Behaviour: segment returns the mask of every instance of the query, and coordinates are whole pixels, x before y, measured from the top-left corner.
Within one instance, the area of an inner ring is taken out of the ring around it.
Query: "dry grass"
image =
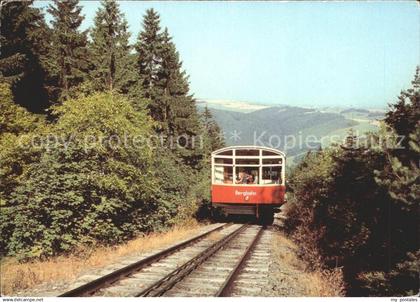
[[[342,273],[340,269],[330,270],[321,270],[317,269],[313,270],[308,270],[305,262],[298,258],[296,252],[298,248],[294,242],[283,235],[277,235],[274,246],[274,255],[282,267],[288,267],[291,272],[293,272],[292,276],[298,276],[298,286],[303,290],[302,295],[316,297],[336,297],[344,295],[344,286]],[[296,284],[295,280],[290,280],[290,284]]]
[[[331,270],[317,271],[306,273],[305,275],[304,281],[307,285],[307,295],[314,297],[340,297],[344,296],[344,286],[343,277],[341,269],[337,269]]]
[[[297,246],[290,240],[283,236],[278,236],[277,239],[275,247],[275,253],[279,258],[281,261],[281,263],[284,263],[296,269],[304,270],[304,265],[302,261],[298,259],[296,255],[293,251],[297,250]],[[279,247],[280,245],[283,249],[286,248],[291,252],[285,252],[284,250],[280,250]]]
[[[125,244],[113,247],[99,247],[88,250],[84,250],[80,253],[64,256],[55,257],[42,261],[34,261],[26,263],[20,263],[12,258],[3,259],[1,263],[1,291],[2,295],[12,295],[18,291],[32,288],[42,283],[47,283],[61,281],[72,281],[85,270],[95,268],[99,268],[114,262],[119,258],[131,254],[151,251],[171,244],[186,238],[197,233],[200,227],[194,220],[182,225],[174,227],[165,233],[154,233],[130,241]]]

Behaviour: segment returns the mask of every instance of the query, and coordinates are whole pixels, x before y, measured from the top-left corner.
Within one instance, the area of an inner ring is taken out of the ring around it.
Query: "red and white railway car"
[[[274,214],[285,201],[285,154],[275,149],[257,146],[233,146],[217,150],[212,153],[212,203],[214,207],[220,208],[226,214],[242,214],[255,215],[263,224],[271,224],[273,221]]]

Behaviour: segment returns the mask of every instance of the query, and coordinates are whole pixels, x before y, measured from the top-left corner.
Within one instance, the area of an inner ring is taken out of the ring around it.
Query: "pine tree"
[[[392,105],[390,110],[386,115],[385,121],[392,131],[402,138],[401,144],[397,149],[387,148],[383,151],[387,152],[388,163],[384,168],[377,172],[377,182],[387,188],[394,199],[402,204],[404,208],[416,211],[419,205],[420,179],[419,173],[420,169],[418,160],[420,153],[419,141],[420,133],[420,66],[417,66],[415,77],[412,83],[412,87],[401,93],[396,104]],[[398,141],[401,139],[394,139]]]
[[[414,160],[410,161],[408,165],[404,165],[397,157],[391,157],[390,155],[388,165],[385,170],[378,174],[377,182],[380,184],[386,186],[393,199],[401,203],[402,207],[407,210],[417,211],[420,204],[420,168],[418,162]],[[420,158],[420,126],[418,126],[415,133],[411,134],[408,141],[410,146],[408,151]]]
[[[115,0],[103,0],[101,8],[97,11],[94,22],[94,26],[91,31],[91,36],[92,42],[90,46],[91,50],[92,66],[90,73],[90,78],[94,86],[98,90],[116,90],[126,95],[135,81],[135,68],[134,63],[130,55],[131,49],[129,42],[130,33],[128,31],[128,26],[124,16],[120,11],[119,6]]]
[[[176,152],[177,156],[182,158],[184,162],[193,167],[198,167],[204,153],[221,144],[217,141],[215,132],[220,132],[214,120],[212,126],[213,136],[211,141],[198,137],[200,134],[207,137],[208,133],[202,133],[203,128],[196,106],[195,100],[190,93],[188,77],[182,66],[179,54],[166,28],[161,33],[159,15],[152,9],[148,9],[143,22],[143,30],[139,35],[136,47],[138,55],[138,68],[143,96],[149,99],[149,112],[158,125],[156,131],[177,141],[184,148],[177,148]],[[206,148],[196,147],[204,140],[212,146]]]
[[[175,123],[174,110],[173,105],[177,102],[176,98],[180,95],[182,95],[179,90],[180,87],[176,87],[176,72],[179,71],[180,66],[175,47],[170,38],[167,28],[166,27],[161,37],[161,47],[159,55],[159,59],[160,63],[157,70],[156,76],[154,105],[154,110],[161,123],[161,130],[168,135],[174,135],[177,131]]]
[[[206,135],[209,139],[210,151],[213,151],[223,147],[224,146],[224,142],[222,133],[219,126],[218,125],[214,119],[212,114],[210,110],[209,110],[207,106],[205,106],[205,108],[202,114],[202,121]]]
[[[87,52],[87,31],[80,32],[79,28],[84,18],[81,14],[81,7],[78,0],[53,0],[53,5],[49,6],[48,11],[53,17],[51,23],[53,27],[53,32],[51,50],[51,57],[49,61],[49,69],[56,82],[58,95],[60,99],[66,99],[68,98],[72,88],[80,84],[86,77],[86,73],[88,69]]]
[[[158,105],[165,110],[161,111],[162,121],[162,127],[168,135],[177,137],[185,135],[190,138],[186,150],[178,152],[189,165],[196,166],[203,157],[206,148],[201,149],[193,144],[192,140],[200,135],[206,136],[208,133],[202,133],[202,127],[199,115],[196,106],[195,100],[190,93],[189,88],[188,76],[182,68],[182,63],[178,52],[166,28],[162,34],[161,63],[159,68],[156,87]]]
[[[157,76],[157,87],[158,99],[160,98],[159,104],[163,109],[161,114],[163,123],[168,130],[168,135],[191,134],[197,134],[199,125],[197,110],[195,105],[195,101],[189,93],[189,86],[187,74],[182,69],[182,63],[180,62],[179,55],[173,42],[172,42],[167,29],[165,27],[162,38],[161,64]]]
[[[142,96],[150,100],[149,109],[152,117],[157,121],[162,121],[162,111],[156,97],[157,95],[156,89],[157,75],[161,61],[162,39],[162,35],[160,32],[160,18],[157,12],[152,9],[147,9],[143,22],[143,29],[140,33],[135,48],[137,52],[137,66],[140,79],[140,87],[142,91]]]
[[[418,220],[420,188],[420,169],[419,164],[420,148],[419,144],[420,134],[420,67],[417,66],[416,73],[411,88],[401,92],[396,103],[390,106],[390,110],[386,115],[385,121],[389,127],[388,139],[394,140],[398,148],[388,147],[394,145],[388,143],[382,148],[387,162],[375,171],[377,184],[389,193],[391,200],[388,205],[391,220],[386,225],[387,229],[387,237],[388,253],[392,255],[392,264],[387,266],[386,274],[376,283],[371,282],[366,287],[374,293],[379,292],[386,292],[387,296],[395,295],[414,295],[418,290],[419,272],[418,274],[419,257],[418,241],[419,227]]]
[[[41,113],[48,105],[48,96],[44,84],[46,74],[42,62],[42,57],[46,50],[45,42],[49,33],[42,14],[40,10],[31,6],[33,1],[19,2],[10,2],[2,2],[1,12],[0,51],[0,81],[11,84],[15,102],[22,105],[32,112]]]
[[[411,133],[413,133],[420,120],[420,66],[417,66],[416,73],[412,82],[412,87],[402,92],[398,98],[398,103],[390,105],[390,111],[387,112],[385,121],[390,127],[394,129],[397,134],[403,137],[401,145],[406,149],[409,149],[409,137]]]

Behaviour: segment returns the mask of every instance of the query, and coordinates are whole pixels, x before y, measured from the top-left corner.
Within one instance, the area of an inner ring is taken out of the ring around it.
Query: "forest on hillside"
[[[346,287],[346,295],[351,296],[405,296],[418,294],[420,261],[419,236],[420,168],[419,169],[420,141],[420,67],[418,67],[410,89],[402,91],[396,102],[391,105],[380,131],[375,133],[370,133],[367,138],[362,139],[350,132],[343,144],[332,146],[316,152],[308,152],[305,157],[289,175],[288,187],[290,199],[286,229],[300,247],[300,256],[308,262],[312,268],[329,271],[341,271]]]
[[[86,31],[79,29],[84,18],[78,0],[54,0],[47,9],[52,21],[47,25],[42,11],[32,5],[32,1],[12,1],[2,4],[1,16],[0,97],[0,204],[2,213],[1,230],[1,253],[24,259],[38,258],[69,252],[82,245],[119,243],[144,233],[161,229],[194,215],[199,208],[206,208],[209,201],[209,156],[211,151],[223,145],[219,129],[208,110],[199,113],[189,89],[188,77],[168,30],[160,28],[160,15],[152,9],[147,10],[140,22],[144,25],[134,45],[129,44],[130,34],[126,20],[116,0],[104,0],[97,11],[92,27]]]

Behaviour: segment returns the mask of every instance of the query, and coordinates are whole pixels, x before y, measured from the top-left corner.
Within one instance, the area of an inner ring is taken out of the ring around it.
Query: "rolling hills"
[[[223,103],[224,102],[198,101],[198,107],[202,109],[207,105],[221,128],[227,145],[262,145],[284,150],[292,161],[296,161],[310,149],[317,149],[321,146],[325,147],[332,143],[342,141],[351,127],[360,136],[369,131],[376,131],[379,124],[378,120],[382,118],[383,113],[379,110],[373,110],[353,108],[307,108],[283,105],[275,106],[255,105],[239,102],[235,108],[235,102]]]

